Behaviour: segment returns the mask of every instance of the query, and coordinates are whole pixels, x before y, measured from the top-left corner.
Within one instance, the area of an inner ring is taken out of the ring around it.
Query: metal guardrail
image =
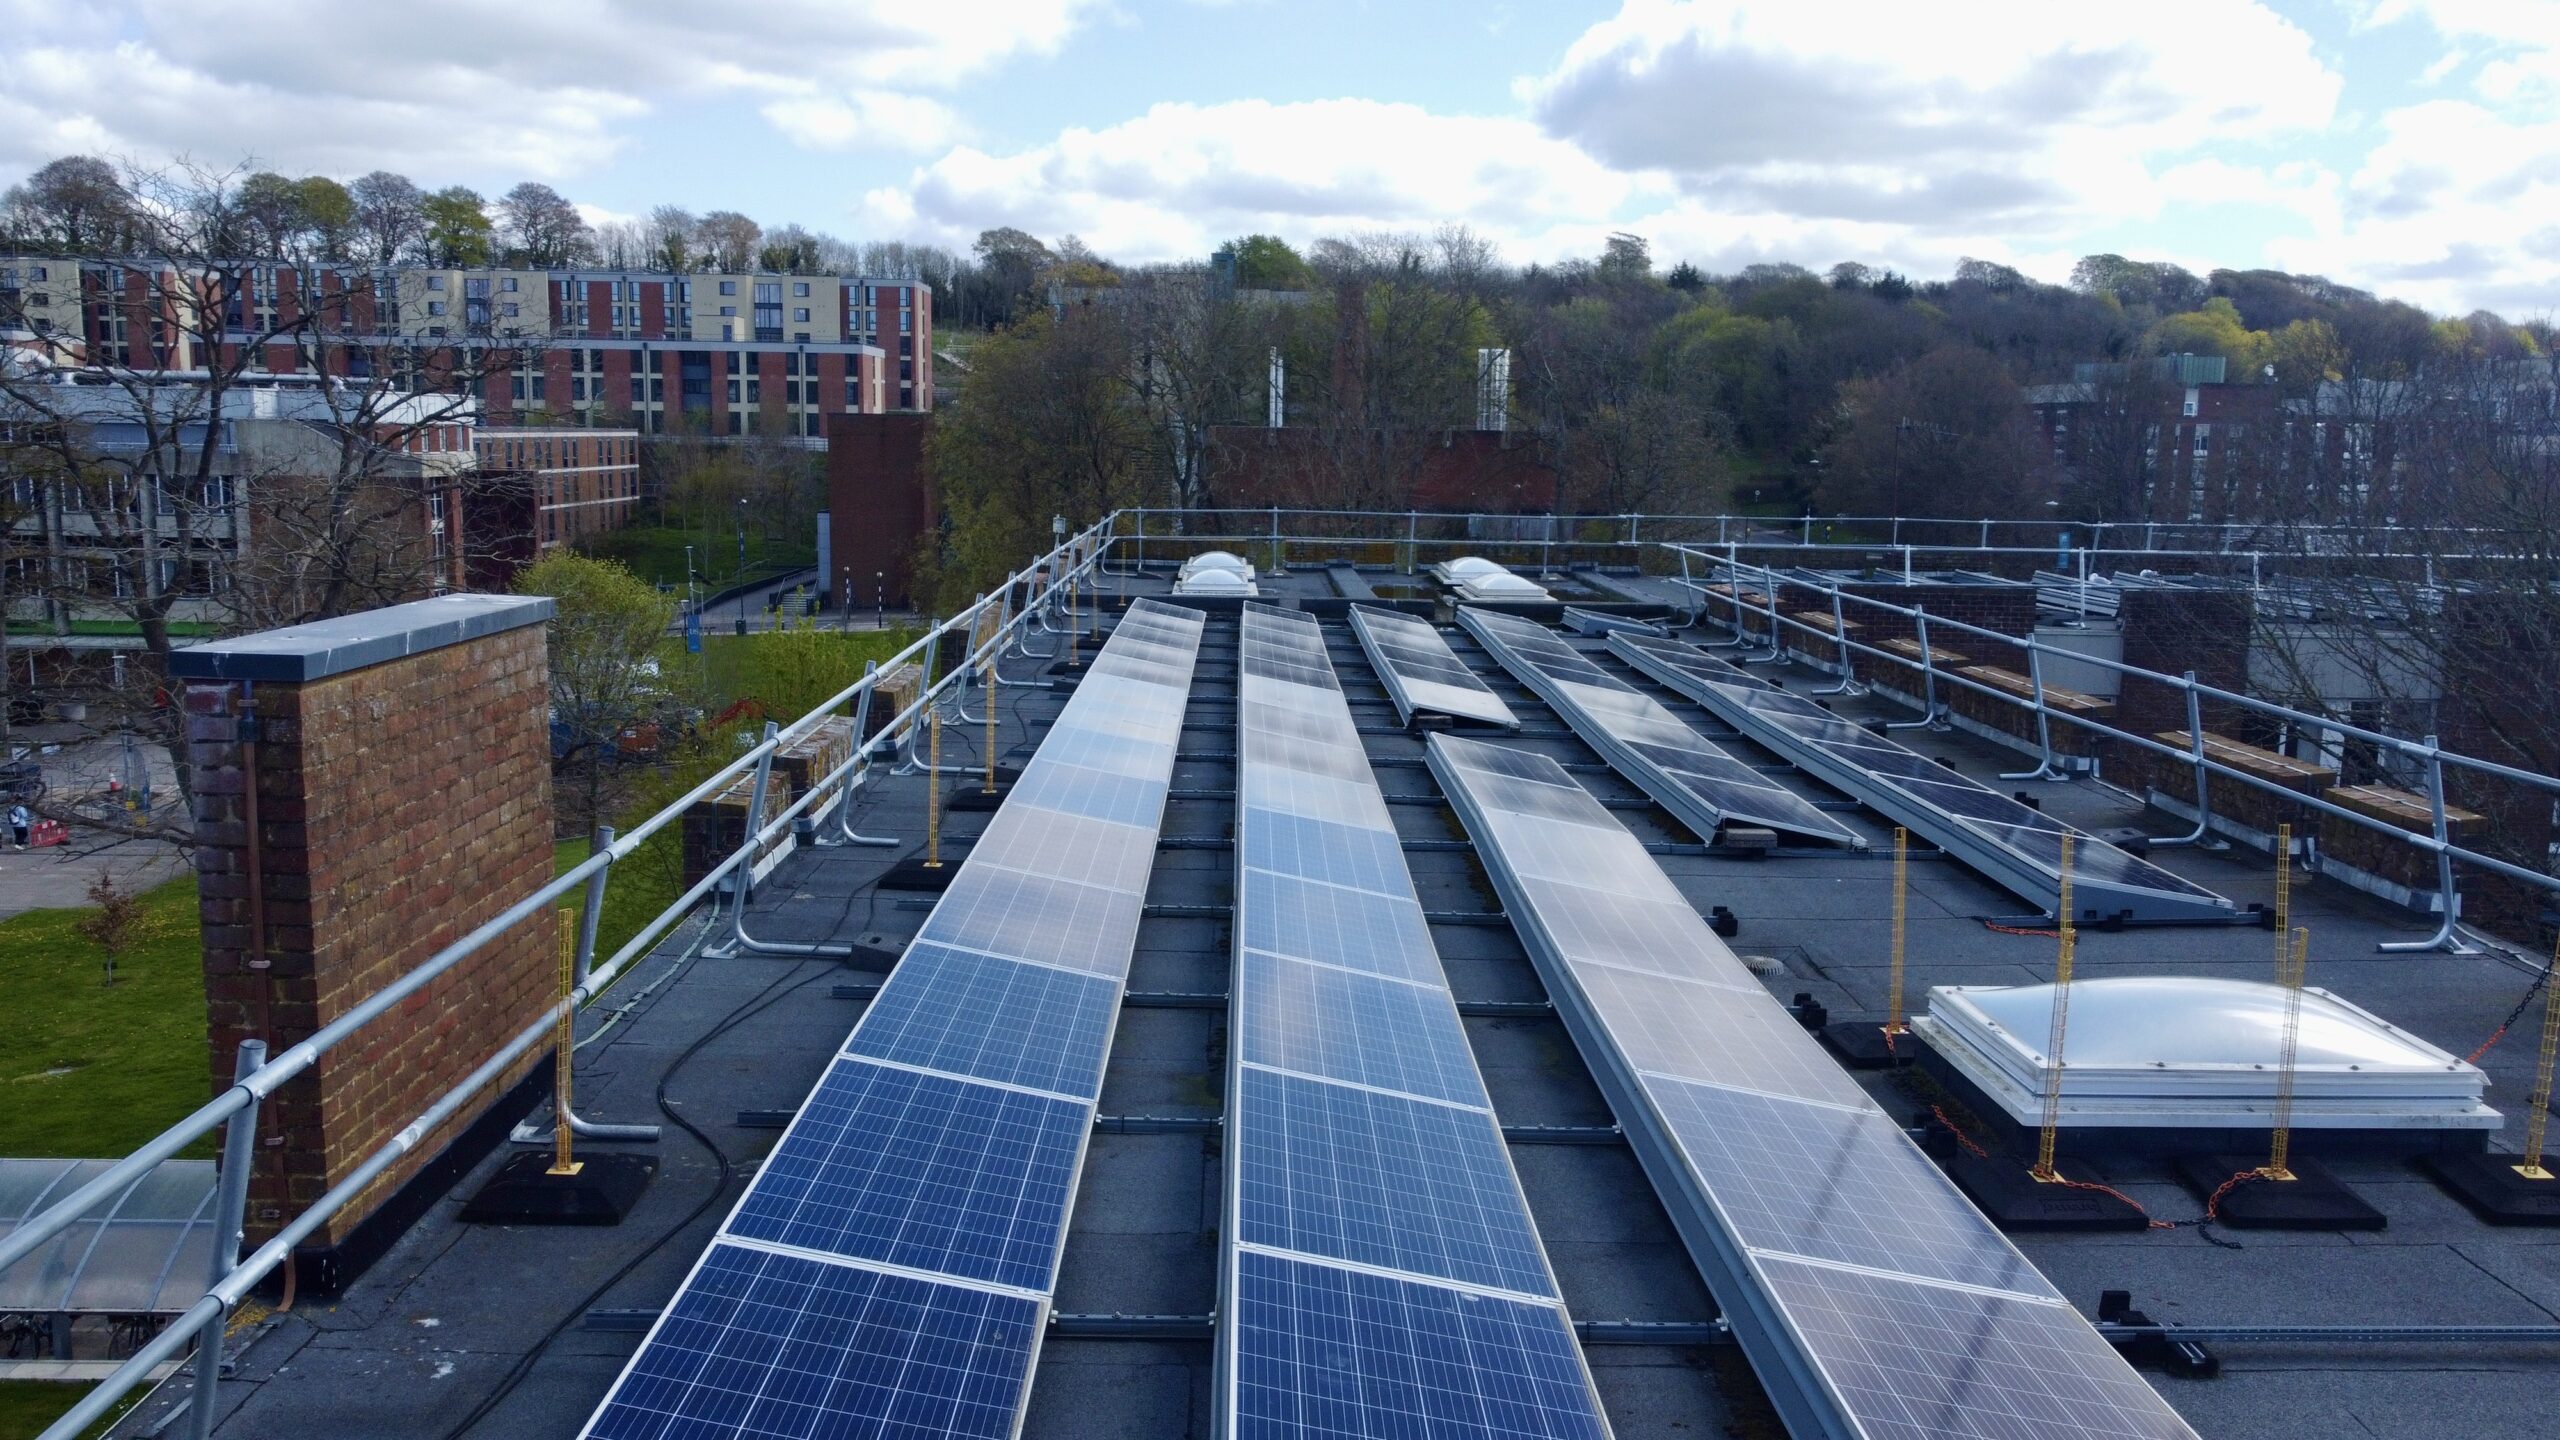
[[[1708,595],[1690,571],[1696,561],[1767,586],[1766,606],[1747,608],[1775,653],[1788,626],[1835,650],[1845,673],[1855,652],[1921,671],[1932,717],[1940,683],[1966,687],[2034,713],[2043,763],[2031,775],[2060,775],[2049,730],[2054,719],[2191,764],[2198,780],[2198,841],[2207,830],[2206,781],[2214,777],[2265,790],[2428,853],[2437,860],[2445,917],[2433,938],[2387,950],[2461,949],[2451,867],[2457,860],[2560,895],[2560,879],[2450,842],[2442,781],[2446,765],[2560,794],[2560,780],[2397,737],[2176,677],[1938,616],[1739,559],[1742,549],[1781,548],[1816,555],[1874,555],[1877,542],[1814,542],[1812,524],[1888,525],[1906,566],[1935,553],[2053,555],[2052,544],[1996,545],[2012,531],[2088,533],[2090,550],[2130,559],[2146,555],[2226,558],[2253,553],[2242,541],[2269,533],[2249,526],[2062,526],[2050,521],[1983,521],[1969,543],[1906,543],[1892,517],[1596,516],[1565,517],[1577,526],[1616,521],[1625,530],[1612,538],[1426,536],[1421,527],[1488,518],[1512,527],[1543,517],[1376,511],[1150,510],[1116,511],[1074,535],[798,720],[776,728],[692,790],[621,835],[602,828],[591,855],[303,1040],[270,1057],[256,1040],[241,1046],[232,1086],[92,1180],[0,1238],[0,1271],[16,1263],[193,1141],[224,1130],[215,1255],[206,1292],[42,1433],[40,1440],[71,1440],[163,1363],[197,1347],[189,1434],[210,1435],[226,1320],[234,1307],[301,1243],[554,1031],[563,1013],[582,1009],[710,893],[813,808],[837,802],[840,834],[819,844],[883,843],[851,831],[850,803],[878,759],[895,759],[933,707],[979,672],[991,704],[994,687],[1027,684],[1001,675],[1007,654],[1046,657],[1023,642],[1030,633],[1070,635],[1074,626],[1051,621],[1073,583],[1103,573],[1114,549],[1142,564],[1147,546],[1269,545],[1274,569],[1284,569],[1288,547],[1396,544],[1412,548],[1531,547],[1662,557],[1707,607]],[[582,895],[573,987],[249,1256],[237,1257],[260,1105],[280,1087],[445,972],[575,891]],[[778,751],[848,706],[855,708],[856,742],[845,761],[769,820],[755,802],[740,845],[600,965],[594,963],[597,921],[611,870],[693,805],[752,771],[764,777]],[[2419,835],[2213,761],[2201,743],[2200,703],[2208,699],[2363,740],[2426,767],[2433,827]],[[2195,746],[2187,751],[2046,705],[2040,667],[2048,653],[2184,692]],[[1931,627],[1995,640],[2028,653],[2034,694],[2024,697],[1938,670],[1926,652]],[[972,634],[968,658],[925,686],[873,739],[860,738],[878,676],[914,659],[930,662],[950,634]],[[1839,621],[1851,606],[1910,618],[1922,642],[1919,661],[1851,640]],[[1827,631],[1778,613],[1775,596],[1786,585],[1826,596],[1835,626]],[[1402,533],[1289,534],[1280,521],[1401,522]],[[1723,555],[1661,531],[1716,525]],[[742,904],[730,943],[742,949],[781,949],[745,936]],[[992,605],[1000,618],[990,639],[974,642],[974,631]],[[579,1134],[611,1131],[562,1112]],[[1216,521],[1243,516],[1262,523],[1226,531]],[[1737,592],[1732,626],[1749,643]],[[2214,546],[2172,543],[2209,530]]]
[[[1687,573],[1687,561],[1704,560],[1734,582],[1720,598],[1732,608],[1731,620],[1717,622],[1748,638],[1746,619],[1765,628],[1773,659],[1788,628],[1835,652],[1846,684],[1854,680],[1851,655],[1859,652],[1922,674],[1927,718],[1936,719],[1938,685],[1955,685],[2031,713],[2036,726],[2040,765],[2007,779],[2068,779],[2054,747],[2051,727],[2057,721],[2129,746],[2188,763],[2197,781],[2197,831],[2183,841],[2201,841],[2210,823],[2208,778],[2237,782],[2370,830],[2430,855],[2436,864],[2442,916],[2436,933],[2425,941],[2385,943],[2384,952],[2468,951],[2459,934],[2459,907],[2452,866],[2459,861],[2560,896],[2560,877],[2455,844],[2450,839],[2445,780],[2447,766],[2542,791],[2560,801],[2560,779],[2445,749],[2434,734],[2414,741],[2203,683],[2192,670],[2176,676],[1964,622],[1807,578],[1685,546],[1668,546],[1684,558],[1682,583],[1700,595],[1701,615],[1710,598],[1704,583]],[[2423,835],[2281,785],[2214,759],[2208,753],[2200,708],[2206,700],[2367,743],[2423,769],[2431,828]],[[2146,736],[2048,704],[2043,667],[2047,655],[2180,692],[2186,701],[2189,748],[2183,751]],[[1937,668],[1929,641],[1933,630],[1991,640],[2026,653],[2032,694],[2024,696]],[[1920,653],[1917,659],[1853,640],[1840,620],[1849,606],[1911,621]],[[1776,596],[1787,586],[1825,598],[1835,626],[1829,630],[1780,613]],[[1761,587],[1763,605],[1749,605],[1743,598],[1742,581]]]
[[[1002,617],[990,638],[973,646],[973,658],[999,655],[1045,618],[1061,592],[1095,568],[1108,547],[1109,516],[1009,576],[1004,586],[945,621],[788,726],[770,727],[759,741],[678,799],[620,835],[603,828],[589,857],[502,911],[308,1037],[269,1057],[261,1040],[243,1042],[232,1086],[82,1186],[0,1237],[0,1271],[24,1259],[160,1164],[218,1128],[224,1131],[211,1273],[205,1293],[41,1433],[40,1440],[71,1440],[156,1369],[194,1344],[196,1380],[188,1433],[200,1440],[212,1433],[226,1318],[252,1288],[292,1256],[292,1251],[404,1156],[414,1151],[482,1091],[618,978],[622,970],[824,796],[849,806],[877,754],[894,755],[902,737],[971,670],[965,663],[926,685],[874,738],[857,737],[847,758],[779,815],[749,825],[738,848],[638,931],[602,965],[593,964],[597,924],[611,869],[694,805],[750,772],[766,776],[775,753],[850,705],[866,713],[879,675],[921,657],[929,664],[947,635],[973,633],[992,606]],[[247,1257],[238,1256],[260,1108],[264,1099],[431,982],[573,892],[583,892],[573,982],[569,990]],[[1010,602],[1017,586],[1026,597],[1019,611]]]

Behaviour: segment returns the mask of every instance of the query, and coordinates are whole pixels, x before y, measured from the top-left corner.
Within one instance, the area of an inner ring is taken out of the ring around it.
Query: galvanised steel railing
[[[164,1363],[196,1347],[188,1432],[199,1440],[211,1434],[226,1324],[233,1309],[308,1238],[402,1157],[414,1151],[476,1096],[618,978],[624,968],[819,801],[829,796],[848,808],[878,754],[894,754],[903,736],[971,672],[964,664],[933,680],[872,739],[859,732],[846,758],[780,815],[748,825],[740,845],[598,966],[594,961],[597,923],[610,871],[691,807],[749,773],[766,776],[775,753],[850,706],[865,714],[881,675],[936,653],[947,635],[971,635],[991,611],[1002,617],[972,656],[997,656],[1045,618],[1067,585],[1093,571],[1108,547],[1108,516],[1010,576],[1003,587],[949,618],[789,726],[768,726],[762,739],[682,796],[620,835],[602,829],[590,857],[522,898],[306,1038],[271,1056],[259,1039],[242,1043],[232,1086],[85,1184],[0,1237],[0,1271],[5,1271],[200,1138],[223,1130],[213,1258],[206,1292],[42,1432],[40,1440],[71,1440]],[[398,1008],[400,1002],[573,892],[583,892],[573,982],[568,990],[251,1254],[239,1256],[260,1105],[342,1043]],[[1010,599],[1018,588],[1025,598],[1017,611]]]

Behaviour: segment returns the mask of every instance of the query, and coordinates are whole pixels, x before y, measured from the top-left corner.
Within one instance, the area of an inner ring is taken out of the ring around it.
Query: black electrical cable
[[[695,1139],[713,1157],[719,1172],[715,1185],[691,1210],[584,1295],[528,1349],[491,1392],[445,1433],[444,1440],[460,1440],[490,1415],[530,1373],[552,1345],[601,1298],[665,1244],[700,1220],[727,1192],[737,1170],[733,1162],[712,1137],[671,1106],[667,1087],[684,1066],[713,1040],[830,972],[824,967],[783,988],[794,972],[788,970],[726,1015],[676,1057],[661,1074],[655,1088],[655,1106],[666,1119]],[[717,924],[716,910],[709,923]]]

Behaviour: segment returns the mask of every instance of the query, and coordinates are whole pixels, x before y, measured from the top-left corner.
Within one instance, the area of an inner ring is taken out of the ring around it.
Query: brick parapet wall
[[[529,624],[306,682],[254,681],[259,881],[266,921],[263,967],[253,960],[247,789],[240,681],[190,680],[186,692],[213,1084],[228,1085],[238,1043],[261,1032],[277,1050],[312,1033],[545,882],[552,865],[545,630]],[[267,1103],[249,1219],[252,1237],[272,1234],[533,1019],[556,987],[556,918],[547,912],[520,925],[327,1055]],[[491,1099],[541,1060],[537,1052],[388,1170],[316,1237],[334,1244],[410,1177]]]

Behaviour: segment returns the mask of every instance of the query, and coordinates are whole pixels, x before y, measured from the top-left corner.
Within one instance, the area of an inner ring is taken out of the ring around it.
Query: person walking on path
[[[33,818],[31,812],[23,802],[11,804],[7,813],[7,821],[11,832],[14,848],[22,851],[28,848]]]

